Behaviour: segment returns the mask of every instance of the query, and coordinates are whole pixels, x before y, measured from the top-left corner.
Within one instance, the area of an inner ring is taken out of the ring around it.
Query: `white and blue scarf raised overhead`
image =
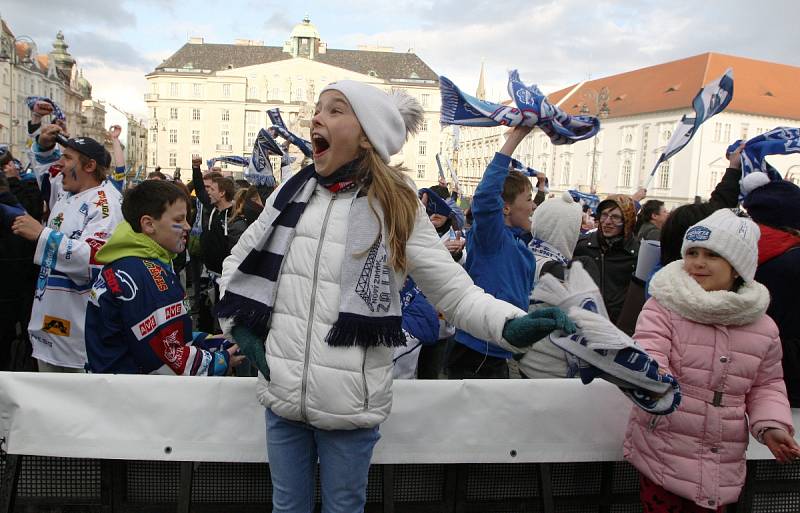
[[[267,113],[273,125],[271,128],[273,130],[284,139],[298,147],[305,156],[309,158],[313,158],[313,150],[310,142],[300,137],[289,131],[282,117],[278,108],[268,109]]]
[[[741,189],[740,200],[746,195],[746,188],[742,186],[746,177],[754,172],[762,172],[766,174],[770,181],[782,180],[780,173],[766,161],[765,156],[770,155],[785,155],[793,153],[800,153],[800,128],[778,127],[759,135],[747,141],[741,154],[741,164],[742,174],[740,184]],[[728,153],[735,151],[741,143],[740,139],[728,147]]]
[[[269,159],[269,154],[274,154],[279,156],[283,156],[283,152],[267,130],[262,128],[259,132],[255,141],[252,154],[248,168],[245,174],[245,178],[252,184],[257,185],[276,186],[276,181],[272,165]]]
[[[683,116],[676,126],[666,147],[655,164],[645,187],[647,189],[659,166],[684,148],[696,133],[701,124],[713,116],[725,110],[733,97],[734,89],[733,69],[729,68],[722,76],[703,87],[694,98],[692,104],[695,113],[694,117]]]
[[[526,86],[520,79],[516,69],[509,73],[508,91],[514,103],[510,105],[497,104],[481,100],[462,91],[444,76],[440,77],[440,87],[442,103],[440,121],[442,125],[457,125],[482,127],[497,126],[521,126],[538,127],[544,131],[554,145],[569,144],[595,136],[599,130],[600,124],[598,118],[591,116],[572,116],[550,103],[536,85]]]

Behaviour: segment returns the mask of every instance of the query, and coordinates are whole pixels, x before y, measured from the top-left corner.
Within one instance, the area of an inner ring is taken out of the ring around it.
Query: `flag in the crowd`
[[[526,165],[520,161],[512,157],[511,160],[511,168],[524,174],[529,177],[538,177],[540,173],[536,170]],[[549,192],[549,179],[545,176],[545,193]]]
[[[594,212],[601,201],[598,196],[594,194],[589,194],[585,193],[575,190],[568,190],[569,193],[575,201],[589,206]]]
[[[484,127],[493,126],[517,126],[540,127],[555,145],[570,144],[593,137],[599,131],[600,123],[597,117],[589,116],[572,116],[551,104],[536,85],[527,86],[520,80],[518,71],[514,70],[509,73],[508,91],[515,105],[503,105],[481,100],[462,91],[446,77],[440,77],[440,87],[442,103],[440,121],[444,125],[455,125]]]
[[[222,156],[211,159],[210,158],[208,162],[210,168],[217,162],[222,162],[233,165],[244,167],[248,167],[250,164],[250,160],[248,157],[240,156]]]
[[[441,162],[441,158],[439,153],[436,153],[435,157],[438,169],[438,173],[440,181],[445,182],[446,180],[443,167]]]
[[[280,149],[272,138],[263,127],[259,132],[254,144],[252,155],[245,177],[249,182],[255,185],[277,186],[272,165],[269,158],[273,145],[277,148],[279,156],[283,154]]]
[[[276,131],[276,133],[291,143],[298,147],[305,156],[311,158],[313,155],[313,150],[310,141],[305,140],[289,131],[283,120],[278,108],[268,109],[267,113],[273,125],[271,128]]]
[[[741,154],[742,181],[748,175],[754,172],[765,172],[771,181],[782,179],[780,173],[764,159],[768,155],[784,155],[794,153],[800,153],[800,128],[784,127],[778,127],[759,135],[747,141]],[[735,151],[741,144],[741,140],[738,140],[728,147],[727,154]]]
[[[694,117],[683,116],[676,127],[665,149],[657,161],[644,188],[648,188],[659,166],[677,153],[687,145],[703,122],[724,110],[733,98],[734,88],[733,69],[729,67],[723,75],[716,80],[704,86],[693,99],[692,106],[695,113]]]
[[[56,120],[57,119],[64,121],[66,117],[61,108],[51,99],[47,97],[35,96],[30,96],[25,99],[25,101],[29,109],[33,110],[34,107],[37,102],[41,101],[45,102],[49,104],[53,107],[53,112],[52,114]]]

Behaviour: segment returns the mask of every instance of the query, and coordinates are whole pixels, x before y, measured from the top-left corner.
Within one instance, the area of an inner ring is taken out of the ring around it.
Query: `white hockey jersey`
[[[84,328],[89,292],[102,267],[94,258],[96,253],[110,237],[115,228],[123,219],[121,208],[122,196],[110,181],[105,181],[101,185],[73,195],[63,192],[53,206],[47,224],[38,239],[34,262],[41,265],[29,327],[29,332],[33,348],[33,357],[54,365],[77,368],[83,368],[86,362]]]

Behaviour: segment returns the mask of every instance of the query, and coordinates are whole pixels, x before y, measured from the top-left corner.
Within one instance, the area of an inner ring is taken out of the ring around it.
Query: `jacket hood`
[[[620,209],[623,217],[623,235],[625,239],[632,237],[636,220],[636,209],[634,200],[629,195],[614,194],[609,196],[598,205],[597,210],[598,216],[603,209],[613,205]]]
[[[119,224],[106,244],[96,253],[96,260],[103,264],[108,264],[125,257],[134,257],[150,259],[156,259],[167,265],[171,265],[171,261],[175,258],[175,254],[168,251],[146,235],[134,231],[128,222],[123,221]]]

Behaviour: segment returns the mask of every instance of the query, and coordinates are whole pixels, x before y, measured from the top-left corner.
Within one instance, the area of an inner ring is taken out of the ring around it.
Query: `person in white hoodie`
[[[530,312],[550,305],[534,302],[533,293],[543,275],[550,274],[563,281],[573,258],[573,253],[579,237],[583,215],[580,203],[576,203],[567,191],[560,195],[544,202],[533,212],[531,233],[533,238],[529,245],[535,257],[536,265],[534,276],[534,287],[531,298]],[[537,343],[527,352],[518,356],[520,373],[523,378],[564,378],[576,376],[577,368],[570,364],[566,354],[545,337]],[[596,266],[591,259],[581,259],[581,263],[590,275],[596,274]]]
[[[314,477],[319,459],[322,511],[355,513],[364,510],[369,465],[380,424],[388,417],[392,403],[392,357],[394,348],[407,344],[401,328],[400,288],[409,274],[434,306],[456,325],[515,353],[554,330],[575,331],[572,322],[557,308],[530,314],[483,292],[454,260],[440,240],[405,173],[397,166],[389,166],[390,158],[421,125],[423,110],[417,101],[402,92],[387,93],[364,83],[345,80],[329,84],[320,94],[311,126],[314,164],[297,172],[270,195],[261,216],[246,230],[224,263],[220,285],[223,295],[216,309],[223,330],[260,369],[257,394],[266,409],[267,447],[273,490],[273,512],[310,513],[314,507]]]

